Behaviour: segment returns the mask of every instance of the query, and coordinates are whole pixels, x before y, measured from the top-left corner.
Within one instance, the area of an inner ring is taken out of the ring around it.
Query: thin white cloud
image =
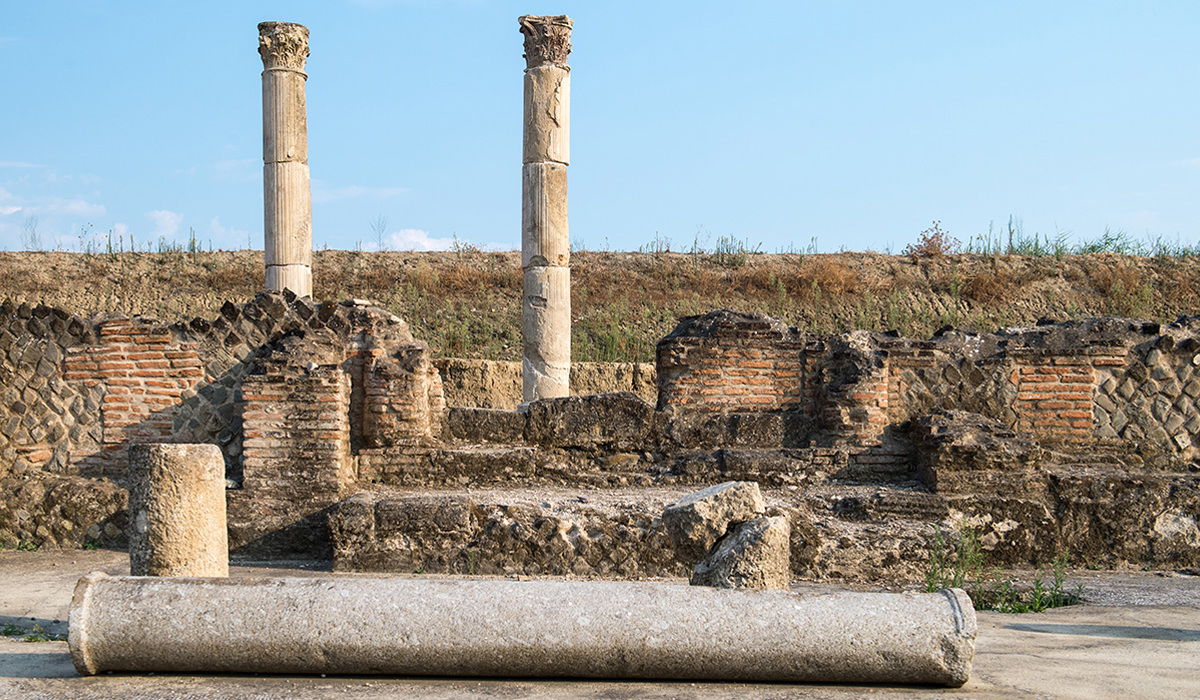
[[[402,229],[388,235],[387,248],[394,250],[429,251],[440,250],[450,250],[454,243],[454,238],[434,238],[428,232],[418,229]]]
[[[0,168],[43,168],[47,166],[38,164],[20,161],[0,161]]]
[[[214,216],[210,221],[210,233],[213,240],[221,247],[233,247],[245,244],[249,246],[249,232],[246,230],[226,226],[221,223],[218,216]]]
[[[236,182],[248,182],[256,180],[261,181],[262,173],[262,160],[254,158],[244,158],[242,159],[231,159],[219,160],[212,164],[212,173],[218,180]],[[189,173],[196,172],[194,167],[185,170]]]
[[[102,216],[106,213],[106,207],[101,204],[96,204],[80,199],[67,199],[59,197],[49,197],[33,198],[33,201],[26,201],[26,198],[15,196],[8,192],[0,189],[0,200],[5,200],[16,203],[25,212],[47,218],[61,215],[91,218]]]
[[[104,205],[92,204],[83,200],[69,200],[62,203],[60,208],[54,210],[55,213],[61,212],[67,214],[85,217],[97,217],[102,216],[106,213],[106,209]]]
[[[0,206],[0,215],[10,215],[20,211],[24,208],[23,207],[14,205],[12,206]]]
[[[166,210],[154,210],[145,214],[145,217],[149,219],[153,222],[155,227],[151,234],[153,236],[161,236],[167,238],[173,238],[178,231],[183,221],[183,214],[173,212]]]
[[[402,187],[368,187],[356,185],[333,188],[326,187],[315,181],[312,185],[312,199],[317,202],[329,202],[341,199],[360,197],[387,198],[394,197],[405,193],[409,189]]]

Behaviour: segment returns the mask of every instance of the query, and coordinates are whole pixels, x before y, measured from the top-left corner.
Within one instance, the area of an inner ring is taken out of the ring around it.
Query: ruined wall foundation
[[[458,361],[433,360],[401,319],[359,300],[324,305],[287,293],[268,293],[244,304],[226,304],[218,318],[166,324],[149,319],[80,319],[62,310],[14,304],[0,305],[6,401],[0,406],[0,537],[51,546],[122,545],[128,527],[123,472],[129,443],[200,442],[218,445],[225,463],[231,551],[235,557],[331,557],[338,570],[580,575],[608,577],[684,575],[661,523],[662,509],[692,490],[732,480],[758,483],[770,517],[787,517],[794,575],[909,578],[921,570],[934,530],[977,529],[994,564],[1039,563],[1068,548],[1081,560],[1100,566],[1195,567],[1200,549],[1200,411],[1200,319],[1188,317],[1166,326],[1119,318],[1090,319],[981,334],[950,329],[926,341],[864,332],[818,337],[766,317],[723,310],[685,320],[658,345],[656,403],[628,391],[537,400],[518,410],[459,405],[444,383]]]

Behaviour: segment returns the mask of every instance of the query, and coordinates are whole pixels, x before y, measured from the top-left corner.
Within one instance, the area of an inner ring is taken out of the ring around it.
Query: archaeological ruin
[[[622,391],[521,402],[515,385],[506,408],[495,408],[494,383],[472,396],[470,377],[510,372],[505,363],[439,361],[397,316],[359,300],[317,303],[285,291],[225,305],[217,318],[164,323],[144,318],[84,319],[60,308],[7,302],[0,306],[2,489],[0,535],[10,547],[23,540],[46,546],[128,546],[129,444],[182,442],[216,444],[224,460],[230,552],[241,558],[330,558],[337,570],[571,575],[621,577],[686,575],[661,521],[663,508],[690,491],[731,480],[758,482],[769,513],[789,521],[792,573],[797,576],[914,579],[924,564],[935,525],[946,531],[976,528],[992,564],[1040,563],[1069,548],[1076,560],[1103,567],[1188,567],[1200,562],[1200,478],[1195,463],[1200,436],[1200,316],[1165,325],[1123,318],[1102,318],[977,333],[949,329],[928,341],[864,332],[815,337],[772,318],[723,310],[683,320],[658,346],[656,368],[625,366],[608,372],[609,386]],[[656,375],[656,401],[637,396],[638,376]]]
[[[723,309],[687,318],[658,343],[655,365],[570,365],[570,248],[567,230],[570,18],[524,16],[519,23],[525,42],[522,241],[524,353],[521,365],[434,356],[403,319],[367,300],[315,301],[311,296],[311,219],[304,92],[308,29],[270,21],[259,26],[263,73],[266,290],[251,300],[227,301],[215,317],[177,320],[96,316],[18,299],[0,303],[0,542],[48,547],[129,547],[147,497],[131,498],[131,462],[151,464],[140,445],[200,442],[222,470],[229,553],[236,559],[327,559],[337,571],[578,576],[608,578],[699,575],[676,554],[662,511],[689,493],[729,481],[755,482],[763,500],[745,515],[788,543],[787,564],[763,585],[776,586],[787,577],[919,579],[937,532],[977,531],[990,565],[1040,564],[1069,549],[1075,562],[1101,567],[1200,567],[1200,315],[1165,324],[1113,316],[983,332],[948,327],[926,341],[885,333],[814,334],[775,318]]]
[[[522,182],[522,264],[523,276],[522,327],[523,344],[522,365],[524,401],[569,396],[570,351],[570,256],[567,207],[567,167],[569,163],[570,117],[570,69],[567,64],[572,20],[566,16],[540,17],[525,15],[518,20],[525,39],[524,120]]]

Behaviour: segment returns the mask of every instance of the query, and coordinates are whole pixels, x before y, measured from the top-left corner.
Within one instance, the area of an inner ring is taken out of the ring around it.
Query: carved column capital
[[[525,36],[524,47],[527,69],[549,64],[567,68],[567,57],[571,50],[570,38],[573,22],[567,15],[551,16],[542,16],[524,15],[519,18],[520,31]]]
[[[304,25],[284,22],[263,22],[258,25],[259,35],[259,51],[265,69],[287,69],[304,72],[306,58],[310,55],[308,43],[309,31]]]

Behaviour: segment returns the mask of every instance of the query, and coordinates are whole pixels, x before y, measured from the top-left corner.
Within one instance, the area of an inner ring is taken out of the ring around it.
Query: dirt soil
[[[1109,254],[1042,256],[963,254],[917,257],[871,253],[797,254],[630,253],[582,251],[572,257],[573,360],[580,361],[653,361],[655,343],[674,328],[678,318],[724,307],[769,313],[817,334],[854,329],[895,330],[908,337],[925,338],[944,325],[973,327],[986,332],[1002,326],[1029,325],[1041,318],[1065,319],[1113,314],[1168,322],[1200,307],[1200,259],[1192,257],[1140,257]],[[314,294],[317,299],[369,298],[406,319],[437,356],[519,360],[521,279],[518,252],[493,253],[469,249],[453,253],[321,251],[314,253]],[[56,304],[86,317],[98,313],[153,316],[165,321],[214,316],[225,300],[246,301],[262,287],[263,253],[250,251],[117,253],[0,252],[0,299]]]

